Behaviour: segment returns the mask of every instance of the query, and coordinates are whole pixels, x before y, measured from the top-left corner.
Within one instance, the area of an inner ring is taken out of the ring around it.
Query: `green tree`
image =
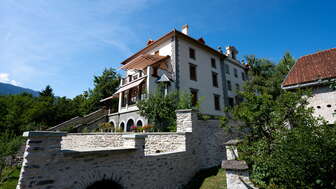
[[[81,106],[85,107],[84,113],[89,113],[98,109],[101,107],[100,100],[113,95],[116,91],[119,86],[120,82],[120,75],[114,70],[116,69],[108,68],[110,69],[105,68],[101,76],[94,76],[94,89],[92,90],[88,89],[90,90],[84,92],[84,96],[81,98],[85,97],[84,104]],[[113,107],[118,105],[118,101],[117,100],[113,100],[111,104]]]
[[[47,85],[45,89],[40,92],[39,93],[40,96],[45,97],[54,97],[53,90],[50,86],[51,85]]]
[[[161,91],[159,87],[155,93],[149,95],[149,97],[136,103],[139,110],[140,115],[144,116],[154,123],[156,127],[163,131],[169,131],[167,130],[174,131],[176,128],[176,115],[175,111],[178,109],[192,109],[191,95],[187,93],[181,92],[172,92],[164,95]]]
[[[310,91],[285,91],[280,88],[282,82],[295,61],[289,53],[286,53],[279,63],[275,64],[265,59],[259,59],[253,56],[246,57],[251,69],[249,71],[250,80],[244,86],[245,90],[239,94],[244,98],[243,102],[231,110],[234,118],[243,121],[242,129],[247,133],[243,144],[239,147],[241,158],[247,161],[251,168],[251,177],[253,181],[263,188],[334,188],[336,183],[335,171],[336,163],[335,152],[330,148],[335,148],[335,141],[332,145],[324,140],[336,141],[335,128],[327,126],[323,121],[312,116],[313,108],[307,108],[308,103],[307,99],[310,95]]]

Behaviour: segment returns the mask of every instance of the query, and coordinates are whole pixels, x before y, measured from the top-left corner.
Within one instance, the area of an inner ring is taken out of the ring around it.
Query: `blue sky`
[[[203,37],[208,45],[213,47],[233,45],[237,47],[240,57],[251,54],[277,62],[286,51],[291,52],[295,58],[321,50],[335,47],[336,41],[336,1],[330,0],[319,1],[315,0],[212,0],[205,1],[197,0],[190,1],[172,0],[31,0],[0,0],[0,82],[6,82],[36,90],[40,90],[50,84],[57,96],[64,96],[73,97],[94,86],[92,80],[94,75],[99,75],[105,67],[111,67],[118,68],[120,62],[143,47],[148,39],[155,39],[175,28],[180,29],[182,25],[189,24],[191,36],[196,38]]]

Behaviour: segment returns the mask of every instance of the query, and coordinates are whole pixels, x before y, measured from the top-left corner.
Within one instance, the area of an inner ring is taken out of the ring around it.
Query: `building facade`
[[[312,97],[308,98],[309,106],[314,108],[314,116],[318,117],[322,117],[330,124],[334,124],[336,121],[336,90],[331,87],[331,84],[336,82],[336,48],[331,49],[322,51],[299,58],[288,74],[286,78],[282,84],[282,88],[286,90],[306,89],[310,89],[312,92]]]
[[[189,29],[186,24],[181,31],[174,30],[168,33],[157,40],[149,40],[146,47],[123,61],[121,67],[125,72],[125,76],[121,81],[118,91],[112,96],[102,100],[102,102],[110,100],[112,98],[119,98],[119,103],[118,112],[109,112],[109,121],[116,127],[122,128],[125,131],[129,131],[132,125],[140,126],[148,124],[148,120],[138,114],[137,101],[146,98],[148,94],[155,92],[159,83],[163,84],[165,93],[178,90],[184,92],[191,93],[193,98],[193,102],[200,100],[200,113],[210,115],[224,115],[223,108],[226,106],[232,106],[240,101],[237,95],[237,91],[241,90],[243,83],[247,78],[246,67],[236,59],[238,52],[233,46],[227,47],[225,54],[220,47],[216,50],[208,46],[205,42],[203,38],[195,39],[189,36]]]

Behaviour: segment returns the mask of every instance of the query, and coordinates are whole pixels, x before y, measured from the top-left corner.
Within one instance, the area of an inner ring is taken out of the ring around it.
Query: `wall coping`
[[[191,109],[178,109],[180,110],[175,110],[176,113],[180,113],[193,112],[199,112],[197,110]]]
[[[222,163],[221,167],[227,170],[247,170],[248,168],[248,166],[246,162],[245,161],[237,160],[223,160]]]
[[[67,134],[66,132],[62,132],[48,131],[27,131],[23,133],[23,137],[57,137],[66,136]]]
[[[240,139],[232,139],[230,140],[225,143],[224,144],[228,146],[235,146],[242,142],[242,140]]]
[[[147,135],[145,134],[126,134],[128,135],[124,135],[121,137],[128,139],[143,139],[147,137]]]

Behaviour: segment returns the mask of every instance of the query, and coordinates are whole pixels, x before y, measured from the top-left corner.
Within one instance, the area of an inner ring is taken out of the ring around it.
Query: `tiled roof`
[[[121,69],[133,69],[142,70],[148,66],[152,65],[161,61],[164,60],[170,56],[149,55],[147,54],[145,55],[141,55],[129,62],[125,65],[122,66]]]
[[[322,51],[299,58],[288,74],[286,78],[282,84],[283,87],[299,84],[314,82],[314,81],[327,79],[336,78],[336,47],[328,50]]]

